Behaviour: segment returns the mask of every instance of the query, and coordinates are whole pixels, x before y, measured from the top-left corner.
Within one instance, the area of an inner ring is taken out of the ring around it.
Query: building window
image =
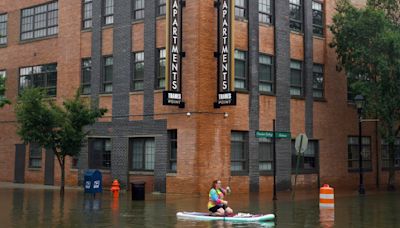
[[[243,173],[248,171],[248,141],[246,132],[231,131],[231,172],[235,173]]]
[[[385,169],[389,169],[390,167],[389,147],[389,146],[383,139],[381,145],[381,149],[382,155],[381,153],[382,159],[382,168]],[[395,157],[394,165],[395,169],[400,169],[400,138],[398,138],[395,140],[394,147],[394,159]]]
[[[235,17],[242,18],[247,18],[247,0],[235,0]]]
[[[299,171],[302,172],[316,172],[317,170],[317,155],[318,157],[319,144],[318,140],[309,140],[308,143],[307,149],[305,150],[303,154],[299,155]],[[297,167],[297,162],[298,158],[297,153],[295,147],[295,140],[292,140],[292,144],[291,148],[292,152],[292,171],[295,171]]]
[[[133,62],[134,72],[132,82],[132,90],[136,91],[141,90],[143,90],[144,76],[144,52],[136,52],[138,53],[134,53],[134,64]]]
[[[269,138],[259,138],[259,171],[262,172],[268,172],[272,171],[273,167],[273,147],[272,140]]]
[[[84,58],[86,59],[82,59],[82,65],[81,67],[82,71],[81,76],[82,74],[81,81],[81,93],[84,94],[90,94],[91,92],[91,69],[92,65],[91,58]]]
[[[247,52],[238,50],[235,50],[235,88],[241,90],[247,90],[247,85],[248,81],[247,76]]]
[[[295,96],[303,96],[303,86],[302,67],[302,62],[298,61],[292,60],[290,66],[290,95]]]
[[[302,30],[303,17],[302,8],[302,0],[289,0],[290,14],[290,29],[294,31],[298,31],[301,32]]]
[[[172,172],[176,172],[177,170],[177,130],[170,130],[168,131],[169,143],[169,171]]]
[[[271,0],[259,0],[259,6],[258,4],[259,14],[259,22],[268,24],[272,24],[272,7]]]
[[[350,136],[349,138],[348,136],[348,169],[351,170],[356,170],[356,172],[359,168],[359,138]],[[371,141],[370,137],[362,137],[362,152],[361,150],[362,155],[363,169],[371,170],[372,169],[371,158]]]
[[[29,67],[20,68],[19,85],[19,91],[22,92],[25,88],[32,87],[38,87],[46,89],[48,96],[56,96],[57,90],[57,64],[48,64],[46,65],[41,65]]]
[[[5,96],[5,83],[4,84],[0,84],[0,102]],[[0,70],[0,80],[5,82],[6,77],[6,71],[4,70]]]
[[[107,56],[109,57],[104,57],[104,68],[103,87],[103,92],[106,93],[112,93],[113,87],[112,88],[113,70],[113,57],[111,56]]]
[[[111,139],[107,138],[90,138],[89,141],[89,168],[92,169],[110,169],[111,165],[111,154],[112,148]]]
[[[0,14],[0,45],[4,45],[7,44],[7,25],[8,15],[6,14]]]
[[[36,143],[31,143],[29,147],[29,168],[41,168],[42,154],[42,148]]]
[[[313,97],[316,98],[323,98],[324,96],[324,78],[323,65],[318,64],[314,64],[313,67]]]
[[[157,71],[157,80],[156,89],[164,89],[165,87],[166,62],[166,50],[164,49],[159,49],[159,55]]]
[[[145,0],[132,0],[132,14],[133,20],[139,20],[144,18],[144,14]]]
[[[152,171],[154,170],[155,156],[155,143],[154,138],[133,138],[135,139],[131,139],[131,170],[141,170]]]
[[[165,15],[166,13],[166,0],[158,0],[158,16]]]
[[[103,0],[103,24],[106,25],[113,24],[114,5],[114,0]]]
[[[312,5],[313,23],[313,33],[314,35],[323,36],[323,31],[324,33],[323,26],[323,5],[321,2],[313,1],[312,0]]]
[[[79,167],[78,168],[79,157],[77,156],[72,156],[71,159],[71,169],[78,169]]]
[[[259,57],[259,90],[260,92],[273,93],[274,91],[274,81],[273,64],[273,60],[271,56],[260,54]]]
[[[58,33],[58,1],[37,6],[25,9],[22,9],[21,14],[21,40],[26,40],[54,35]]]
[[[83,29],[87,29],[92,27],[92,9],[93,5],[92,4],[92,0],[83,0],[83,5],[82,10],[83,8],[82,26]]]

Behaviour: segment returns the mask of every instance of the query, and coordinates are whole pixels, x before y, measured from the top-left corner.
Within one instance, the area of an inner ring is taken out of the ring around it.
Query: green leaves
[[[11,102],[7,99],[4,97],[5,91],[5,86],[6,78],[1,76],[0,74],[0,108],[4,107],[7,104],[11,104]]]
[[[106,109],[96,109],[92,110],[80,97],[78,92],[73,99],[65,100],[62,106],[57,105],[54,101],[48,98],[45,91],[37,88],[25,89],[18,100],[15,111],[16,111],[17,122],[19,123],[18,133],[23,140],[27,143],[31,142],[35,142],[46,148],[55,148],[60,155],[65,156],[73,156],[78,154],[83,144],[87,132],[82,131],[84,127],[95,123],[96,119],[104,115]]]
[[[337,13],[333,19],[333,24],[330,28],[334,36],[333,40],[330,46],[336,49],[339,62],[339,67],[345,70],[348,75],[348,81],[352,90],[366,98],[367,104],[364,109],[366,114],[380,120],[380,134],[383,139],[390,144],[393,144],[398,133],[397,128],[400,121],[400,19],[400,4],[398,0],[369,0],[367,7],[360,9],[351,6],[348,0],[338,0]],[[389,184],[394,182],[394,175],[390,175]],[[390,173],[394,174],[394,167],[390,167]],[[394,154],[393,149],[388,152]],[[392,161],[395,156],[391,156]]]

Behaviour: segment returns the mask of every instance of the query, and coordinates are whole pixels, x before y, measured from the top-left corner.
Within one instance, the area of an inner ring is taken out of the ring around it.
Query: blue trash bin
[[[100,171],[96,170],[86,170],[84,174],[84,187],[85,193],[93,193],[93,194],[102,192],[102,175]]]

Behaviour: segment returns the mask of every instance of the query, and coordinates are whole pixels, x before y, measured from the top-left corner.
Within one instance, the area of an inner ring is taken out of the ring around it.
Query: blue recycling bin
[[[96,170],[86,170],[84,174],[84,189],[85,193],[93,193],[93,194],[102,192],[102,175],[100,171]]]

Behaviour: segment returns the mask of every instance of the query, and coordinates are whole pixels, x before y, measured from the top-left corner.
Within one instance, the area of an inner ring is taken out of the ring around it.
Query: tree
[[[375,117],[379,119],[379,126],[381,138],[389,145],[389,167],[388,190],[395,190],[395,171],[394,167],[395,157],[394,145],[396,137],[399,135],[400,105],[400,27],[395,16],[395,8],[383,9],[384,4],[377,4],[378,1],[371,0],[365,8],[359,9],[352,6],[348,0],[338,0],[337,5],[337,12],[333,19],[333,24],[330,28],[334,36],[330,46],[336,49],[339,65],[339,69],[343,69],[347,72],[351,88],[356,92],[363,95],[367,99],[366,108],[366,115]],[[390,3],[391,0],[380,1]]]
[[[7,99],[4,97],[5,91],[5,84],[6,80],[4,76],[0,75],[0,108],[4,107],[6,104],[10,104],[11,102]]]
[[[61,184],[60,193],[63,197],[64,192],[65,172],[65,162],[67,156],[76,156],[78,155],[88,133],[84,127],[95,123],[96,119],[104,115],[107,109],[95,109],[91,110],[87,104],[81,99],[79,90],[73,99],[65,100],[61,106],[56,104],[53,100],[48,99],[45,90],[38,88],[30,88],[24,90],[18,99],[17,104],[15,109],[18,126],[17,133],[25,143],[36,143],[45,148],[52,149],[58,160],[61,170]]]

